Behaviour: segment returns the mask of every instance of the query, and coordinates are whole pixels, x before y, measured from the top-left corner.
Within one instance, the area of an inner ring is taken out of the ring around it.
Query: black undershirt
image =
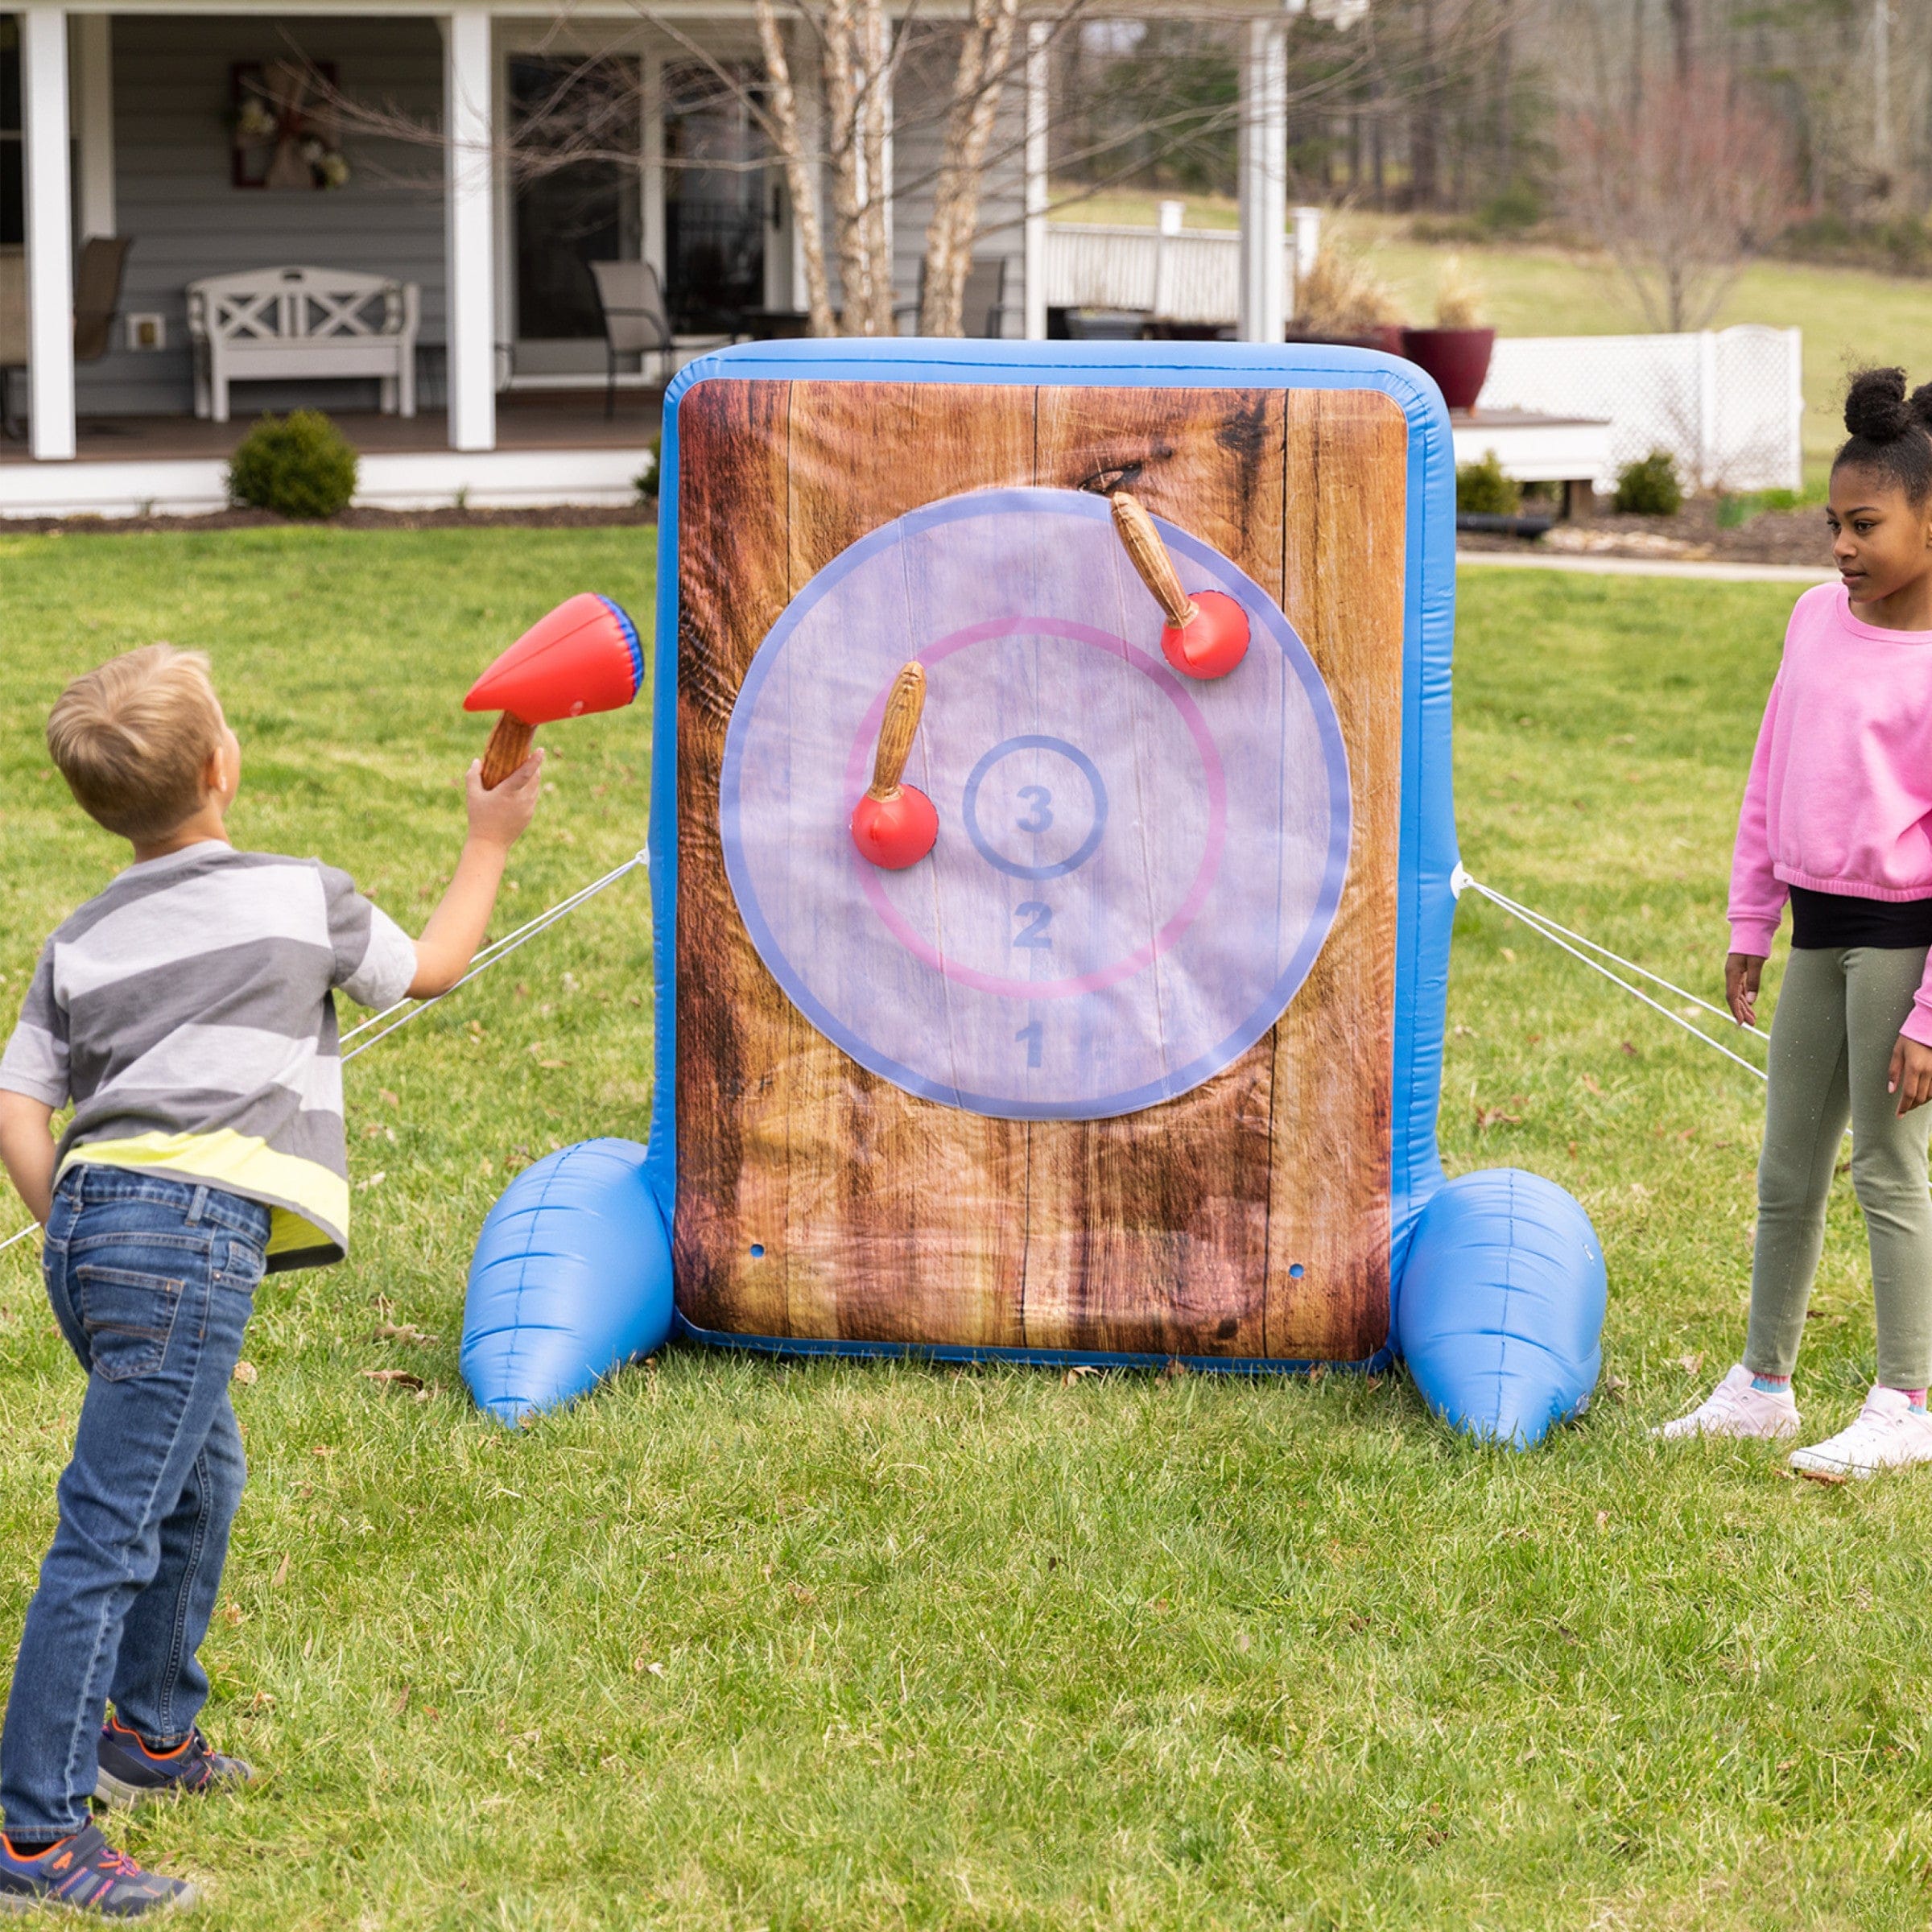
[[[1821,891],[1793,886],[1788,887],[1793,916],[1793,947],[1798,950],[1830,950],[1858,947],[1896,949],[1932,947],[1932,898],[1896,902]]]

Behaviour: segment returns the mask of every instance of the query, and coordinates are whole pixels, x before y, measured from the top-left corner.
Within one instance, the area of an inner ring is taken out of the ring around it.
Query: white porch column
[[[448,439],[452,448],[460,451],[485,451],[495,448],[494,170],[491,21],[487,12],[466,9],[448,16],[445,28],[446,249]]]
[[[1285,30],[1278,21],[1256,20],[1246,28],[1240,75],[1239,199],[1241,229],[1240,339],[1249,341],[1281,342],[1286,325],[1286,269],[1287,59]]]
[[[640,128],[642,146],[641,195],[642,233],[639,252],[643,261],[656,270],[662,285],[667,276],[665,213],[663,60],[661,53],[651,48],[640,56],[640,75],[644,102]]]
[[[73,98],[76,118],[76,142],[79,152],[79,178],[76,184],[80,238],[113,237],[117,232],[112,60],[111,18],[105,14],[78,15],[73,20],[72,52],[75,67]]]
[[[70,460],[76,453],[72,340],[72,221],[68,130],[68,19],[64,7],[31,4],[22,14],[22,73],[26,178],[25,214],[31,455],[38,460]]]
[[[1046,23],[1029,24],[1026,68],[1025,175],[1025,216],[1023,235],[1024,331],[1028,341],[1045,340],[1047,331],[1046,254],[1050,155],[1049,27]]]

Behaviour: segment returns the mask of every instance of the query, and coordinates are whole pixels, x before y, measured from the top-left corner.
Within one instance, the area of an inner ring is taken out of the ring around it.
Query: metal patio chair
[[[653,355],[670,355],[675,347],[662,287],[654,267],[642,260],[592,261],[588,265],[594,280],[605,335],[607,361],[606,419],[614,417],[618,357],[635,354],[641,358]]]

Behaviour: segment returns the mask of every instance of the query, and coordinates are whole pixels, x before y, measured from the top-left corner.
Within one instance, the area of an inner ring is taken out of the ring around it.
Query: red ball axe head
[[[643,656],[636,627],[615,601],[587,592],[572,597],[543,617],[491,664],[464,699],[464,710],[501,712],[482,760],[481,782],[493,790],[527,758],[536,724],[621,708],[633,701],[642,682]]]
[[[1110,498],[1116,530],[1139,576],[1162,609],[1166,621],[1161,639],[1164,655],[1173,669],[1195,679],[1210,679],[1228,675],[1241,662],[1248,648],[1250,634],[1247,615],[1237,601],[1220,592],[1203,591],[1191,596],[1184,590],[1162,540],[1144,508],[1128,492],[1115,491]]]
[[[889,696],[876,752],[873,782],[857,803],[849,821],[850,836],[861,857],[881,869],[900,870],[918,863],[934,848],[939,829],[937,811],[926,793],[902,781],[902,773],[923,715],[925,692],[925,670],[917,661],[906,663],[897,675]]]

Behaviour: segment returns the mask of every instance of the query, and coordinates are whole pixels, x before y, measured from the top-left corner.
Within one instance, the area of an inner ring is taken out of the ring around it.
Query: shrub
[[[662,434],[653,438],[649,446],[647,460],[645,465],[633,480],[638,501],[646,506],[656,504],[658,495],[661,463]]]
[[[1516,234],[1536,226],[1545,217],[1542,196],[1534,182],[1521,176],[1513,179],[1507,186],[1482,206],[1478,218],[1484,229],[1495,233]]]
[[[1653,449],[1646,457],[1624,464],[1619,472],[1613,508],[1620,514],[1662,516],[1675,516],[1682,508],[1684,495],[1674,456],[1668,452]]]
[[[1456,473],[1456,507],[1459,513],[1512,516],[1520,510],[1522,487],[1504,471],[1495,450],[1488,451],[1480,460],[1459,465]]]
[[[263,415],[234,452],[227,472],[227,491],[235,503],[268,510],[291,518],[316,519],[334,516],[348,506],[356,489],[358,464],[357,453],[326,415],[315,411],[297,411],[284,419]]]

